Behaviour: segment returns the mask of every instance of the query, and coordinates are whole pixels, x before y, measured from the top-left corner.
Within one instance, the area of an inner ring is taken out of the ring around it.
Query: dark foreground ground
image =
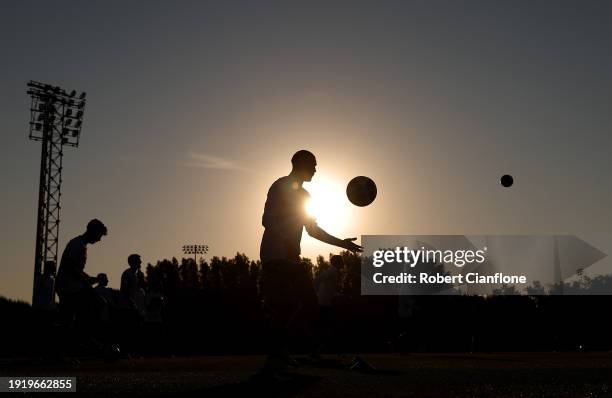
[[[3,363],[0,367],[0,375],[43,376],[77,376],[77,392],[98,396],[121,395],[140,396],[167,393],[188,393],[202,397],[219,396],[245,396],[346,397],[360,396],[373,397],[477,397],[481,396],[512,397],[612,397],[612,353],[491,353],[487,354],[375,354],[363,356],[376,367],[376,371],[347,370],[350,358],[344,360],[329,356],[317,365],[302,365],[289,376],[272,385],[263,385],[251,381],[250,377],[263,363],[262,356],[217,356],[190,358],[124,359],[114,363],[108,363],[95,360],[83,360],[80,365],[56,365],[26,362]]]

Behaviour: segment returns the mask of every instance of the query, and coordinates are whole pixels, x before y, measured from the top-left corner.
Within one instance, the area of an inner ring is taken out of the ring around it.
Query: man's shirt
[[[66,246],[63,252],[60,263],[56,280],[56,289],[59,294],[66,293],[76,293],[82,289],[84,285],[83,274],[87,258],[87,251],[85,239],[81,236],[77,236],[70,241]]]
[[[306,213],[306,203],[310,197],[307,191],[290,176],[285,176],[275,181],[269,189],[262,219],[262,224],[265,228],[260,247],[260,258],[263,263],[273,260],[283,260],[298,261],[301,253],[300,243],[304,226],[310,224],[316,224],[315,220]]]
[[[138,290],[138,279],[136,271],[129,268],[122,273],[120,290],[123,295],[133,301],[135,301]]]

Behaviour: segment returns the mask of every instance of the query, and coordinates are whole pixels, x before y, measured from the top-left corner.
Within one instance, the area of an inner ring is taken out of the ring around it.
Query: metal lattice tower
[[[29,139],[42,142],[36,239],[33,292],[32,301],[33,305],[38,302],[37,297],[37,286],[45,263],[51,261],[57,264],[58,243],[59,237],[61,185],[62,181],[62,162],[64,145],[78,147],[86,99],[86,93],[81,93],[77,98],[76,91],[68,93],[59,87],[33,81],[29,81],[27,93],[31,96]]]

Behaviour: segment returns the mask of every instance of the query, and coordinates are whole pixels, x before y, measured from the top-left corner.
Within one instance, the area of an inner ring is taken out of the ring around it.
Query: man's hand
[[[359,253],[363,252],[363,247],[352,242],[358,238],[347,238],[342,240],[343,244],[341,247],[353,252],[357,252]]]
[[[353,252],[357,252],[361,253],[363,250],[362,246],[353,243],[357,238],[340,239],[330,234],[325,231],[314,222],[305,224],[305,228],[309,235],[323,242],[336,246],[340,247]]]

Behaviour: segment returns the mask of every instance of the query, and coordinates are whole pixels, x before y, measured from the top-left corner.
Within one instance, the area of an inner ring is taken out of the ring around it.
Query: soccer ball
[[[361,207],[367,206],[373,202],[377,195],[377,187],[373,180],[364,176],[357,176],[348,183],[346,191],[348,199],[355,205]]]

